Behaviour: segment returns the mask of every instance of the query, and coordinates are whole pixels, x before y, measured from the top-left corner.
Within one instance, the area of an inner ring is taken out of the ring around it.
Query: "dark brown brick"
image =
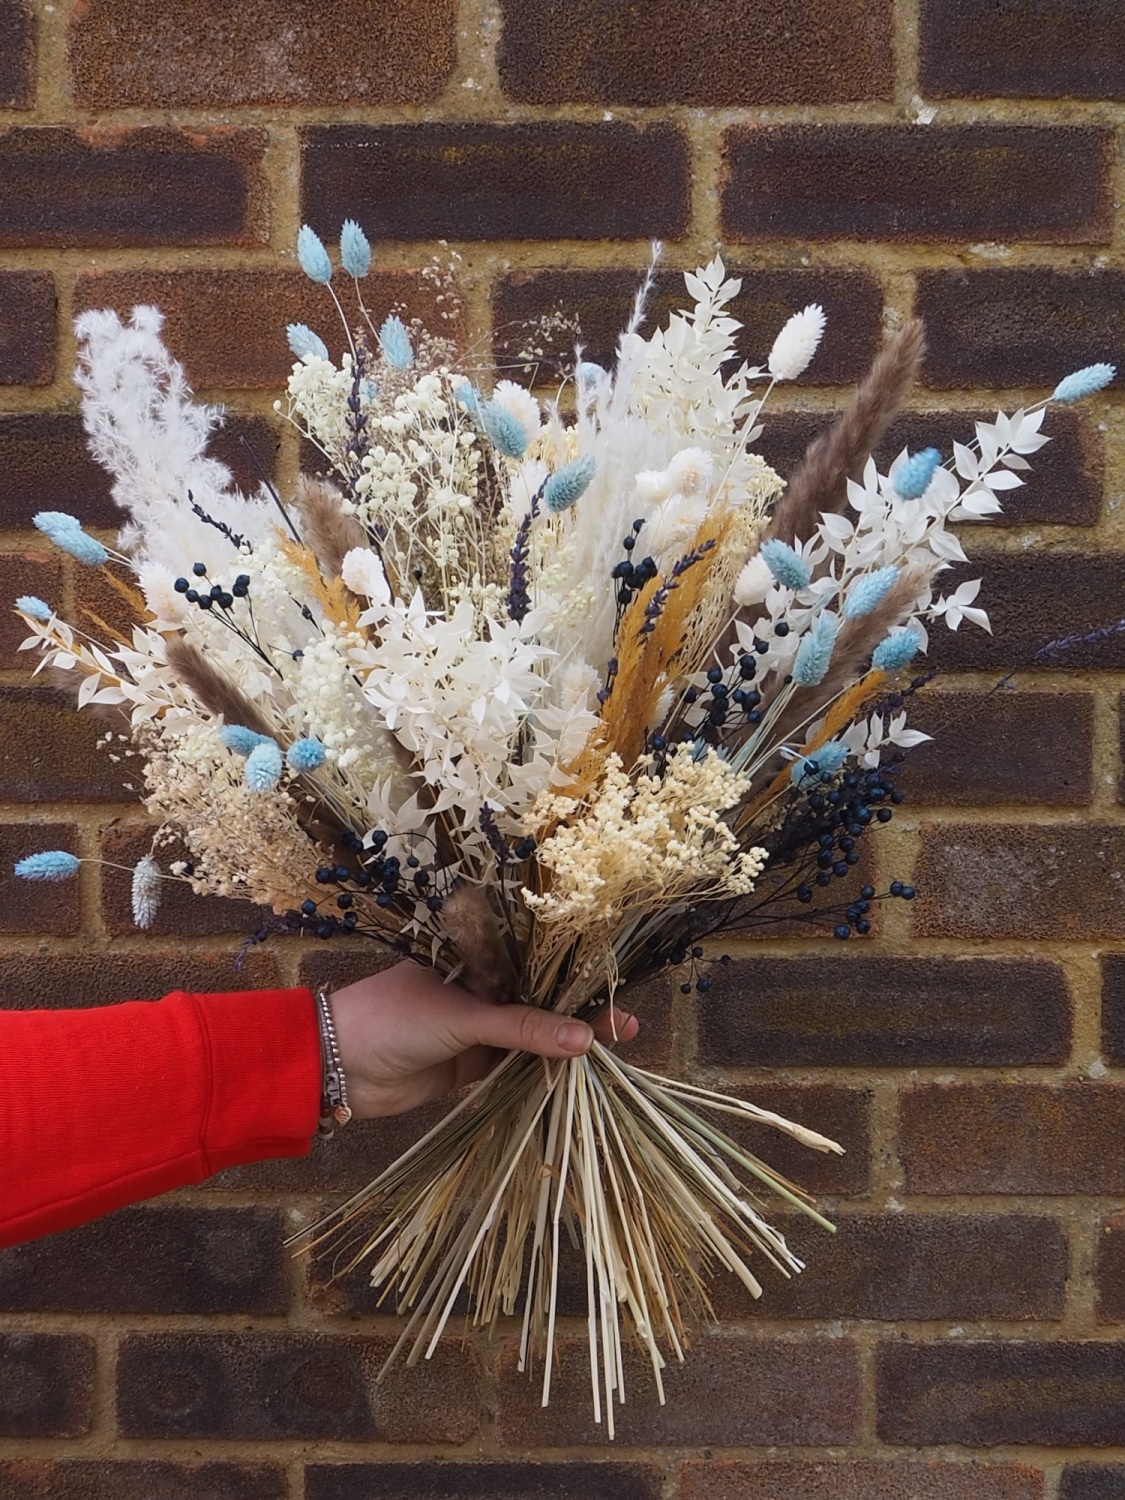
[[[930,633],[929,662],[943,670],[1007,671],[1014,669],[1077,671],[1087,668],[1113,670],[1125,665],[1125,632],[1106,630],[1122,619],[1121,580],[1125,559],[1120,553],[1040,552],[978,554],[939,578],[939,589],[948,596],[967,578],[983,579],[977,603],[989,612],[992,634],[966,623],[953,633],[938,621]]]
[[[900,1095],[900,1153],[907,1191],[920,1194],[976,1193],[1081,1194],[1121,1193],[1125,1188],[1125,1161],[1118,1147],[1125,1125],[1125,1084],[1080,1082],[1049,1084],[991,1082],[980,1084],[927,1084],[905,1088]]]
[[[795,1444],[821,1445],[850,1442],[857,1436],[859,1417],[858,1365],[855,1346],[843,1340],[783,1340],[718,1335],[699,1340],[680,1366],[673,1359],[662,1373],[668,1404],[659,1406],[650,1369],[639,1352],[630,1350],[625,1365],[627,1400],[613,1411],[618,1445]],[[565,1340],[559,1348],[549,1407],[541,1408],[541,1370],[530,1379],[516,1368],[518,1345],[509,1343],[497,1355],[498,1438],[508,1448],[604,1443],[605,1425],[595,1426],[592,1415],[588,1350],[585,1340]]]
[[[664,124],[542,122],[519,124],[445,124],[307,127],[302,133],[302,209],[305,220],[331,238],[345,215],[354,215],[371,235],[390,240],[516,240],[678,238],[686,232],[690,213],[690,163],[687,142],[676,127]]]
[[[136,797],[124,787],[131,778],[126,763],[114,764],[96,742],[105,732],[104,726],[92,713],[77,711],[72,695],[63,688],[0,686],[0,718],[7,748],[0,765],[0,799],[23,802],[129,802]]]
[[[849,958],[761,956],[716,969],[700,1007],[699,1044],[701,1061],[717,1065],[787,1066],[984,1066],[1060,1063],[1069,1055],[1071,1005],[1064,973],[1059,964],[1035,959],[890,957],[864,954]],[[1028,1027],[1029,1012],[1036,1016],[1035,1028]]]
[[[725,1275],[715,1283],[716,1307],[721,1316],[746,1316],[750,1310],[767,1318],[858,1318],[880,1320],[1058,1319],[1065,1308],[1068,1256],[1066,1233],[1057,1221],[1043,1217],[1004,1214],[952,1215],[901,1213],[863,1215],[829,1212],[837,1233],[830,1235],[799,1215],[767,1215],[808,1269],[787,1282],[765,1270],[766,1294],[752,1305],[740,1283]]]
[[[778,1460],[748,1462],[711,1460],[688,1462],[681,1471],[679,1500],[778,1500],[782,1496],[799,1496],[801,1500],[910,1500],[1042,1500],[1043,1474],[1031,1466],[970,1462],[932,1462],[859,1460],[850,1462],[809,1462]]]
[[[1095,1279],[1097,1291],[1097,1319],[1103,1323],[1125,1323],[1125,1214],[1119,1213],[1102,1220],[1097,1245]]]
[[[153,936],[202,936],[224,933],[236,933],[248,937],[259,928],[268,913],[266,909],[243,900],[194,894],[188,884],[165,881],[162,886],[160,904],[151,927],[146,930]],[[137,932],[132,913],[130,869],[151,850],[154,828],[146,827],[141,829],[125,828],[111,832],[102,841],[102,858],[121,868],[103,868],[101,873],[102,915],[107,930],[113,937]],[[154,854],[163,871],[167,871],[172,861],[189,857],[181,845],[162,846]]]
[[[573,369],[575,342],[581,341],[584,358],[608,366],[614,363],[617,340],[626,324],[639,279],[633,272],[611,270],[516,272],[496,285],[492,301],[495,348],[500,364],[521,364],[530,345],[535,357],[525,368],[544,374]],[[863,375],[880,344],[883,295],[879,281],[868,272],[855,270],[760,270],[731,266],[731,272],[742,278],[742,291],[729,305],[730,314],[743,324],[738,344],[752,364],[764,361],[776,335],[791,315],[812,301],[820,301],[828,317],[827,332],[804,380],[816,384],[851,384]],[[658,273],[648,307],[646,330],[666,325],[672,311],[691,305],[680,272]],[[541,317],[561,310],[568,322],[562,330],[541,332],[531,326]]]
[[[1112,213],[1109,180],[1112,140],[1108,131],[1093,127],[1043,128],[975,122],[969,125],[793,125],[733,127],[724,141],[723,228],[727,239],[757,241],[767,238],[807,240],[1004,240],[1105,243],[1111,235]]]
[[[334,309],[325,291],[296,270],[184,270],[180,271],[114,271],[81,273],[75,290],[77,307],[111,307],[124,316],[138,303],[156,304],[165,316],[164,338],[175,357],[183,362],[193,388],[269,389],[283,387],[293,365],[285,333],[287,322],[303,322],[319,330],[332,350],[338,353],[344,338]],[[434,304],[418,279],[408,272],[383,272],[365,282],[365,301],[375,314],[405,300],[411,313],[424,318]],[[231,338],[231,328],[238,328],[238,338]]]
[[[284,1470],[274,1464],[190,1461],[180,1463],[156,1460],[111,1461],[103,1460],[56,1460],[24,1458],[0,1464],[0,1500],[286,1500],[289,1493]]]
[[[940,824],[922,829],[922,849],[914,880],[919,891],[914,924],[916,934],[974,940],[986,938],[1077,940],[1125,937],[1125,904],[1121,897],[1125,868],[1125,827],[1075,824],[987,825]]]
[[[93,1341],[85,1336],[44,1333],[14,1332],[0,1334],[0,1438],[72,1437],[89,1431],[92,1419],[95,1352]]]
[[[287,1310],[282,1243],[284,1231],[279,1214],[259,1209],[160,1207],[122,1210],[87,1226],[0,1251],[0,1310],[7,1312],[218,1313],[277,1314]]]
[[[1108,953],[1102,956],[1102,1046],[1106,1061],[1118,1066],[1125,1065],[1125,953]]]
[[[93,963],[90,955],[8,954],[0,958],[0,1007],[9,1009],[62,1008],[85,1008],[136,999],[155,999],[177,990],[226,993],[275,986],[279,981],[272,955],[260,952],[248,954],[240,972],[235,970],[236,953],[206,954],[197,950],[189,953],[99,953]]]
[[[891,1443],[951,1443],[987,1447],[1003,1444],[1118,1446],[1125,1438],[1125,1344],[1061,1342],[1045,1343],[1005,1341],[911,1345],[887,1343],[876,1350],[878,1434]]]
[[[19,596],[28,595],[39,597],[53,607],[59,607],[61,576],[58,554],[36,553],[0,554],[0,667],[31,672],[38,663],[38,652],[21,652],[18,647],[31,634],[23,620],[11,607]]]
[[[1003,525],[1048,524],[1087,526],[1096,524],[1102,513],[1104,478],[1103,442],[1094,422],[1082,410],[1059,408],[1050,412],[1051,441],[1033,457],[1034,467],[1021,488],[1003,493]],[[994,420],[996,411],[946,411],[906,413],[894,422],[874,454],[883,473],[905,446],[912,452],[931,446],[950,453],[952,441],[970,441],[975,420]],[[837,413],[796,409],[775,411],[767,408],[764,420],[765,430],[754,446],[781,475],[789,475],[812,442],[830,423]]]
[[[0,271],[0,385],[50,385],[55,375],[56,345],[56,296],[54,278],[50,273],[34,270]]]
[[[70,62],[76,103],[90,109],[133,107],[231,107],[269,104],[362,106],[426,102],[440,93],[455,64],[455,7],[452,0],[401,0],[392,7],[371,6],[363,0],[342,0],[328,9],[311,10],[299,0],[249,0],[236,6],[221,0],[92,0],[75,10],[70,29]]]
[[[995,806],[1000,804],[1070,806],[1088,805],[1092,798],[1093,697],[1080,693],[926,692],[913,699],[909,717],[911,727],[934,736],[931,742],[914,747],[897,782],[911,804],[926,806]]]
[[[77,845],[77,828],[70,824],[47,823],[43,824],[0,824],[0,883],[3,889],[3,899],[0,903],[0,932],[25,935],[43,933],[61,936],[77,932],[79,927],[79,888],[77,880],[54,883],[27,881],[12,877],[14,863],[28,855],[47,849],[75,850]]]
[[[366,1185],[447,1114],[452,1105],[450,1100],[440,1100],[401,1115],[354,1123],[327,1142],[314,1138],[309,1156],[265,1161],[229,1170],[210,1180],[209,1187],[216,1189],[292,1192],[311,1191],[333,1195],[353,1192]],[[362,1291],[362,1273],[342,1291],[343,1301],[333,1301],[333,1306],[350,1306],[349,1297]],[[325,1279],[317,1272],[313,1280]]]
[[[684,7],[669,0],[623,5],[607,0],[582,0],[563,6],[552,0],[502,0],[503,27],[499,60],[501,83],[508,96],[521,102],[551,104],[576,102],[631,105],[691,104],[724,106],[832,102],[889,97],[893,71],[891,13],[887,0],[830,0],[817,8],[815,25],[788,0],[735,0]]]
[[[501,1463],[486,1461],[467,1463],[432,1463],[312,1464],[305,1469],[305,1500],[586,1500],[611,1494],[618,1500],[660,1500],[664,1475],[660,1469],[634,1464],[576,1461],[564,1463]]]
[[[128,1437],[327,1438],[404,1443],[464,1442],[477,1433],[479,1417],[477,1364],[469,1351],[448,1340],[425,1366],[425,1379],[399,1365],[378,1385],[375,1380],[394,1343],[394,1339],[254,1334],[167,1334],[128,1336],[121,1341],[117,1366],[117,1406],[120,1431]]]
[[[81,417],[76,413],[0,414],[0,469],[5,479],[0,501],[0,529],[29,530],[34,514],[43,509],[67,510],[89,528],[118,528],[124,515],[111,498],[111,477],[89,454]],[[208,452],[231,468],[235,483],[246,492],[254,492],[261,481],[245,443],[271,477],[275,474],[279,441],[276,429],[264,416],[227,414],[223,426],[214,434]]]
[[[1053,389],[1059,380],[1074,369],[1113,357],[1125,341],[1125,272],[1118,270],[993,269],[967,272],[919,271],[915,307],[927,325],[928,349],[922,373],[923,383],[936,388],[983,386],[997,389],[1030,386]]]
[[[1003,514],[982,524],[1022,525],[1027,524],[1096,525],[1102,513],[1104,481],[1103,441],[1094,421],[1083,408],[1052,408],[1045,424],[1051,441],[1030,459],[1033,466],[1021,488],[1002,493]],[[951,455],[953,441],[970,441],[975,420],[995,421],[995,408],[965,412],[907,413],[892,424],[876,454],[887,465],[906,446],[913,452],[933,445]]]
[[[33,106],[35,94],[36,45],[36,20],[29,6],[22,0],[0,0],[0,109],[29,109]]]
[[[1064,1468],[1060,1481],[1059,1500],[1119,1500],[1125,1492],[1125,1465],[1078,1464]]]
[[[927,97],[1067,97],[1097,99],[1125,99],[1125,16],[1117,0],[924,0],[921,11],[920,48],[921,89]]]
[[[844,1148],[844,1156],[812,1150],[769,1126],[741,1121],[735,1116],[723,1115],[718,1123],[731,1136],[777,1171],[815,1193],[835,1196],[865,1192],[868,1185],[870,1168],[869,1128],[871,1097],[869,1091],[833,1084],[795,1084],[758,1081],[722,1090],[824,1135]]]
[[[88,453],[80,415],[68,413],[29,413],[0,415],[0,470],[4,475],[3,493],[0,497],[0,525],[9,530],[30,529],[33,514],[43,509],[65,510],[90,527],[120,526],[122,514],[110,497],[110,478]]]
[[[96,127],[88,129],[40,128],[12,129],[0,135],[0,194],[7,205],[0,228],[0,247],[69,246],[260,244],[269,236],[262,157],[266,138],[262,131],[220,129],[183,131],[158,126],[132,130]]]

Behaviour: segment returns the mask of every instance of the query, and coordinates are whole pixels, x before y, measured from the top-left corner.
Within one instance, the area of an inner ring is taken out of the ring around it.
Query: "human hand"
[[[637,1034],[638,1021],[617,1009],[612,1020],[607,1010],[591,1025],[538,1008],[487,1003],[456,984],[447,984],[432,970],[408,960],[331,993],[331,1004],[350,1108],[357,1119],[402,1113],[485,1076],[504,1051],[519,1049],[557,1060],[585,1054],[596,1035],[603,1043],[618,1039],[628,1041]]]

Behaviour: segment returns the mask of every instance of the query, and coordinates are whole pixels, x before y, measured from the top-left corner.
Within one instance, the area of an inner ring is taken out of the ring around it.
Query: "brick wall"
[[[1120,756],[1125,634],[1037,667],[1037,645],[1125,615],[1125,407],[1113,396],[1051,422],[1057,437],[999,525],[963,528],[996,630],[939,636],[941,674],[922,714],[940,744],[918,755],[911,800],[879,842],[882,875],[915,880],[920,899],[889,911],[868,943],[785,937],[743,944],[703,1004],[656,985],[646,998],[643,1057],[732,1087],[838,1137],[849,1149],[839,1163],[770,1143],[772,1159],[817,1190],[840,1227],[836,1238],[793,1226],[810,1270],[753,1306],[722,1285],[723,1329],[671,1377],[663,1411],[636,1379],[611,1452],[588,1423],[581,1342],[567,1342],[549,1410],[515,1372],[511,1344],[447,1340],[431,1367],[373,1383],[392,1330],[360,1278],[337,1285],[280,1249],[299,1216],[363,1181],[419,1128],[417,1120],[353,1129],[305,1162],[267,1164],[0,1257],[0,1498],[78,1500],[570,1500],[604,1493],[635,1500],[1108,1500],[1125,1494],[1125,825]],[[302,217],[329,238],[350,213],[379,241],[375,307],[419,291],[417,270],[444,239],[462,252],[470,335],[513,357],[512,324],[561,300],[579,311],[591,357],[605,356],[652,236],[668,242],[659,300],[720,240],[746,277],[738,311],[759,354],[790,311],[818,298],[831,321],[808,378],[776,407],[764,447],[787,460],[836,407],[887,329],[915,307],[931,329],[925,382],[893,443],[942,441],[984,409],[1037,396],[1076,364],[1125,355],[1125,263],[1119,134],[1125,119],[1125,6],[1113,0],[341,0],[0,0],[0,597],[26,592],[111,609],[28,529],[36,508],[70,508],[95,529],[114,524],[106,480],[85,456],[70,375],[76,309],[156,299],[196,388],[225,402],[283,481],[296,472],[293,436],[276,431],[271,402],[287,367],[283,322],[331,320],[292,256]],[[97,1004],[181,986],[229,987],[243,908],[170,900],[150,937],[131,932],[120,876],[85,870],[77,890],[3,886],[1,990],[6,1005]],[[15,627],[0,614],[0,867],[45,844],[132,858],[145,834],[124,770],[95,749],[98,727],[27,677]],[[244,983],[308,980],[364,967],[357,952],[282,945],[252,958]]]

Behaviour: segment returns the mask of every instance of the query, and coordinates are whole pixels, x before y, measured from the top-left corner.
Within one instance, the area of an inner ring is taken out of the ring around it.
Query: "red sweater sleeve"
[[[316,1128],[320,1086],[320,1055],[313,1000],[307,989],[205,995],[175,993],[158,1002],[135,1002],[85,1010],[0,1012],[0,1247],[71,1227],[135,1201],[199,1181],[225,1168],[263,1158],[306,1155]]]

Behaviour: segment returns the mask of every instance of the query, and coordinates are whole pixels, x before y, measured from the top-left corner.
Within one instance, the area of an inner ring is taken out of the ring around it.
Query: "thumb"
[[[585,1023],[539,1008],[513,1004],[493,1005],[479,1002],[464,1022],[465,1037],[470,1044],[481,1044],[506,1051],[524,1050],[546,1058],[563,1058],[581,1055],[589,1049],[594,1037],[593,1029]]]

